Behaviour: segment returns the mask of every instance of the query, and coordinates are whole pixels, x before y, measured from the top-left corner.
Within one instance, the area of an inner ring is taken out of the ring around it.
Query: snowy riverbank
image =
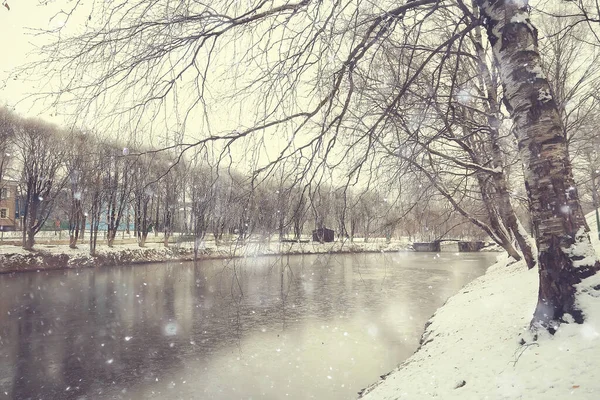
[[[537,302],[538,269],[527,270],[523,262],[507,265],[506,255],[501,255],[497,263],[488,269],[487,273],[467,285],[434,314],[426,327],[419,350],[381,381],[366,389],[363,398],[370,400],[397,399],[529,399],[536,400],[572,398],[590,400],[599,398],[600,388],[600,319],[600,305],[595,297],[583,298],[587,319],[586,324],[563,324],[554,336],[544,333],[534,343],[527,329]],[[596,241],[596,251],[600,253],[600,247]]]
[[[134,244],[117,245],[111,248],[104,246],[98,247],[96,256],[89,256],[89,247],[85,244],[79,245],[77,249],[71,249],[66,245],[36,245],[34,251],[27,251],[18,246],[8,245],[0,245],[0,273],[4,273],[20,271],[33,271],[47,269],[62,269],[88,267],[125,266],[142,263],[159,262],[192,261],[193,257],[192,243],[184,243],[176,244],[166,247],[159,243],[148,243],[143,249]],[[375,240],[367,243],[346,241],[322,244],[313,242],[305,243],[285,243],[275,242],[265,243],[251,242],[246,244],[232,243],[225,243],[217,245],[213,242],[203,242],[198,255],[198,259],[217,259],[237,257],[252,257],[272,255],[343,253],[380,252],[404,251],[409,244],[401,240],[388,243],[384,240]]]

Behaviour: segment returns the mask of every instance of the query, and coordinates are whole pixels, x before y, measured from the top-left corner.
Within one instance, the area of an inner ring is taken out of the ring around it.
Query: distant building
[[[17,183],[14,181],[7,181],[9,180],[0,182],[0,230],[7,231],[12,231],[18,229],[18,222],[16,212],[17,190]]]
[[[319,228],[315,230],[312,231],[313,241],[317,241],[322,243],[325,242],[333,242],[335,238],[335,232],[332,230],[325,227],[321,228]]]

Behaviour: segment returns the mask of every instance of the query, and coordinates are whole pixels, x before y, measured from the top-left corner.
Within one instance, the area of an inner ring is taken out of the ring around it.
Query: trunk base
[[[585,321],[585,316],[576,303],[577,285],[587,278],[597,273],[600,269],[600,264],[597,260],[594,265],[575,266],[577,256],[568,256],[560,245],[558,238],[554,237],[551,241],[549,248],[539,255],[539,284],[538,301],[530,327],[534,330],[544,329],[553,335],[561,323],[570,322],[581,324]],[[600,287],[594,287],[593,290],[599,290]]]

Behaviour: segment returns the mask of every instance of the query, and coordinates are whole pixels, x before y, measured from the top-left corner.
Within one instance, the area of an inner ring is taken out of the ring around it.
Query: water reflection
[[[352,398],[358,390],[414,352],[424,323],[443,301],[484,270],[495,258],[490,254],[457,255],[442,253],[439,258],[431,254],[400,253],[391,255],[371,254],[354,255],[271,257],[243,260],[213,261],[199,264],[151,265],[130,268],[30,273],[0,276],[0,398],[35,399],[258,398]]]

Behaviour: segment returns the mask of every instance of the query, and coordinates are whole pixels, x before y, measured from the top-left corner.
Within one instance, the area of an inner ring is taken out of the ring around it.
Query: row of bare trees
[[[151,159],[148,155],[125,156],[124,148],[98,139],[87,133],[67,131],[37,119],[22,119],[3,109],[1,111],[11,118],[6,128],[1,130],[6,136],[4,143],[6,154],[10,155],[4,164],[12,171],[4,177],[4,181],[13,180],[19,184],[19,212],[24,248],[33,249],[35,236],[49,220],[67,218],[69,226],[70,247],[75,248],[88,223],[90,227],[90,253],[95,254],[99,227],[103,225],[108,245],[113,245],[117,232],[127,217],[127,227],[131,223],[135,228],[140,246],[144,245],[154,211],[157,221],[160,210],[165,208],[171,210],[174,205],[171,192],[166,189],[156,195],[152,194],[153,180],[159,181],[166,169],[160,157]],[[131,213],[135,221],[130,221]],[[167,225],[172,220],[168,216]]]
[[[58,220],[68,221],[70,247],[74,248],[84,239],[87,227],[91,254],[96,254],[99,231],[109,247],[113,247],[119,231],[133,231],[139,245],[143,247],[150,232],[162,232],[164,244],[168,246],[174,232],[192,235],[198,242],[210,234],[217,242],[232,236],[240,240],[246,240],[253,236],[269,242],[274,234],[280,239],[299,239],[314,228],[329,227],[334,229],[339,237],[353,241],[356,236],[361,238],[406,236],[411,240],[436,240],[448,235],[463,237],[482,237],[485,232],[465,224],[469,221],[453,212],[447,201],[428,185],[416,184],[406,176],[393,178],[397,180],[385,191],[374,188],[361,189],[330,183],[298,182],[291,180],[283,168],[258,185],[249,177],[238,172],[224,171],[196,158],[182,159],[166,152],[118,145],[86,132],[68,132],[40,120],[19,118],[3,108],[7,121],[7,128],[0,130],[6,135],[5,154],[12,150],[10,166],[20,187],[23,245],[27,249],[33,249],[36,234],[48,223]]]

